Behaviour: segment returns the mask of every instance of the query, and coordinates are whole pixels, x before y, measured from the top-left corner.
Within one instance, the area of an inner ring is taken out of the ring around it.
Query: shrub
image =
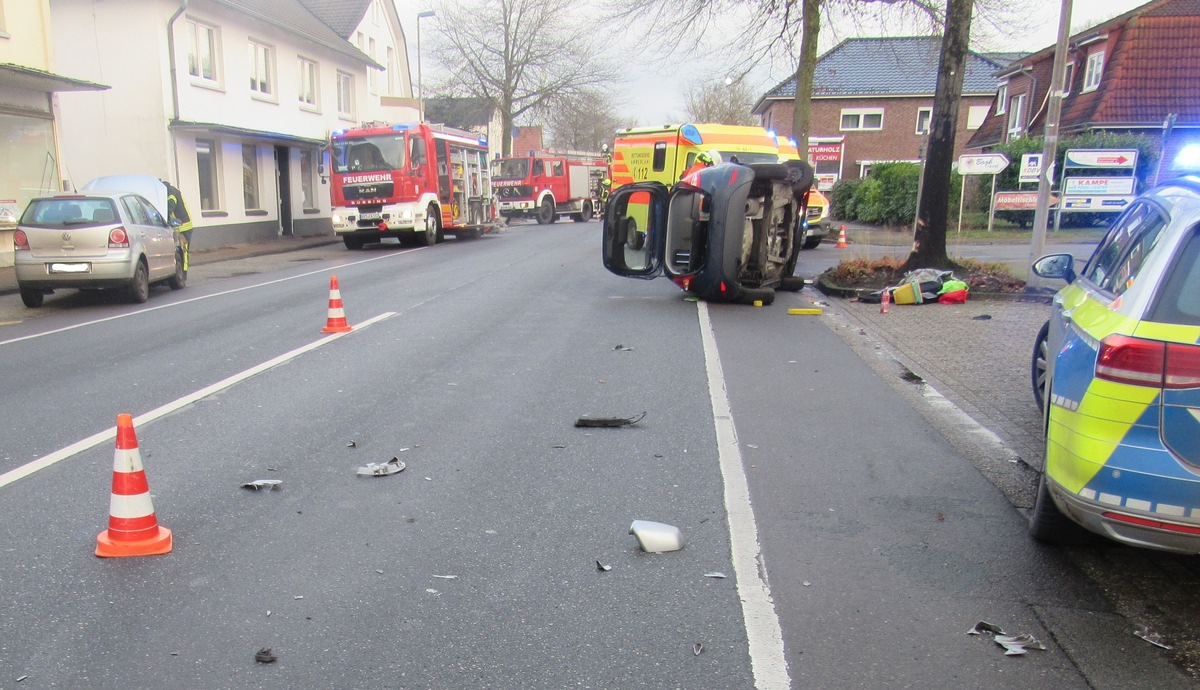
[[[830,213],[832,217],[843,220],[857,220],[855,213],[854,194],[862,180],[855,179],[840,179],[834,185],[829,193],[830,207]]]

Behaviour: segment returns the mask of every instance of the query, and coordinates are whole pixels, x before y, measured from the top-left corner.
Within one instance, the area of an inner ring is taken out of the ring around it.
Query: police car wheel
[[[1049,326],[1048,320],[1040,329],[1036,338],[1031,363],[1031,382],[1033,393],[1038,409],[1043,412],[1045,408],[1046,381],[1048,358],[1047,346]]]
[[[1030,535],[1036,540],[1050,544],[1077,544],[1089,540],[1091,534],[1063,514],[1054,502],[1049,490],[1047,479],[1044,470],[1040,475],[1036,498],[1031,513],[1029,525]]]

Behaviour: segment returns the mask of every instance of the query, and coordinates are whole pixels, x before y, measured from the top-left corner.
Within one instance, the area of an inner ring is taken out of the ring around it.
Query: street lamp
[[[421,19],[436,18],[436,13],[431,10],[419,12],[417,15],[417,32],[418,84],[419,98],[418,102],[419,114],[419,121],[424,122],[424,108],[423,106],[424,100],[422,66],[421,43]]]

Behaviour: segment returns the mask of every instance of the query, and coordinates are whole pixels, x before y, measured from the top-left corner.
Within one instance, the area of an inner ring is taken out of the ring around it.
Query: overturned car
[[[706,168],[687,175],[671,189],[657,182],[636,183],[618,188],[609,199],[604,219],[603,260],[605,267],[616,275],[648,279],[664,274],[684,290],[708,301],[772,304],[777,289],[793,291],[803,288],[803,279],[793,275],[804,236],[805,198],[814,178],[811,167],[799,161],[745,165],[730,163]]]

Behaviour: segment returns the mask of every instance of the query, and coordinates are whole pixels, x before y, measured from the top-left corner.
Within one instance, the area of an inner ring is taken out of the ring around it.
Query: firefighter
[[[692,166],[687,169],[681,177],[682,179],[704,168],[719,165],[722,161],[721,154],[717,151],[711,150],[698,154]]]
[[[601,217],[604,214],[611,189],[612,182],[610,178],[606,177],[600,182],[599,197],[599,210]]]
[[[165,180],[160,180],[167,188],[167,208],[168,222],[178,234],[183,252],[183,271],[187,271],[189,267],[189,257],[190,237],[194,227],[180,190],[169,182]]]

